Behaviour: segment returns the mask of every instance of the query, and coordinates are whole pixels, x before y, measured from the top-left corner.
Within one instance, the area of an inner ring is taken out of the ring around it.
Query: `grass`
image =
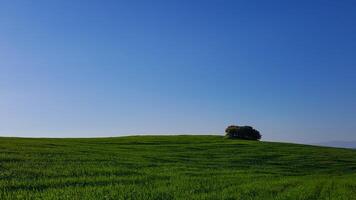
[[[320,147],[293,144],[234,140],[230,140],[217,136],[138,136],[131,137],[80,139],[36,139],[14,138],[0,138],[0,199],[134,199],[160,199],[164,200],[175,199],[264,199],[356,199],[356,150],[347,149]]]

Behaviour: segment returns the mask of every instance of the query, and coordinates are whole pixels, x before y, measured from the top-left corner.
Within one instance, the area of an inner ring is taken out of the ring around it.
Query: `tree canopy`
[[[232,126],[228,126],[225,131],[226,133],[226,137],[233,139],[238,139],[255,140],[259,140],[261,139],[261,135],[259,131],[250,126],[242,126],[230,125]]]

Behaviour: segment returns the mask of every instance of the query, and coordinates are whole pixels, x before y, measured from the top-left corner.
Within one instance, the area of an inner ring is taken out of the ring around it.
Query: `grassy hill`
[[[134,199],[244,199],[356,199],[356,150],[331,148],[292,144],[235,140],[230,140],[217,136],[140,136],[134,137],[79,139],[44,139],[0,138],[0,199]]]

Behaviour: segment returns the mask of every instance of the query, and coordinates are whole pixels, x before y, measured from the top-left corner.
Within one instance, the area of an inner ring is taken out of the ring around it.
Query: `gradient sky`
[[[226,126],[232,124],[251,125],[260,130],[265,140],[301,142],[306,143],[334,140],[356,140],[356,5],[355,1],[192,1],[71,1],[50,1],[44,0],[28,1],[0,0],[0,136],[50,137],[91,137],[116,136],[132,134],[196,134],[223,133]]]

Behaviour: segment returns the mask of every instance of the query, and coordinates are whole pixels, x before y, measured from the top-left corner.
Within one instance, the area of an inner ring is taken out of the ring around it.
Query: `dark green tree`
[[[260,140],[262,136],[261,135],[259,131],[250,126],[242,126],[230,125],[232,126],[228,126],[225,131],[226,132],[226,136],[227,138],[236,139],[256,140]]]

